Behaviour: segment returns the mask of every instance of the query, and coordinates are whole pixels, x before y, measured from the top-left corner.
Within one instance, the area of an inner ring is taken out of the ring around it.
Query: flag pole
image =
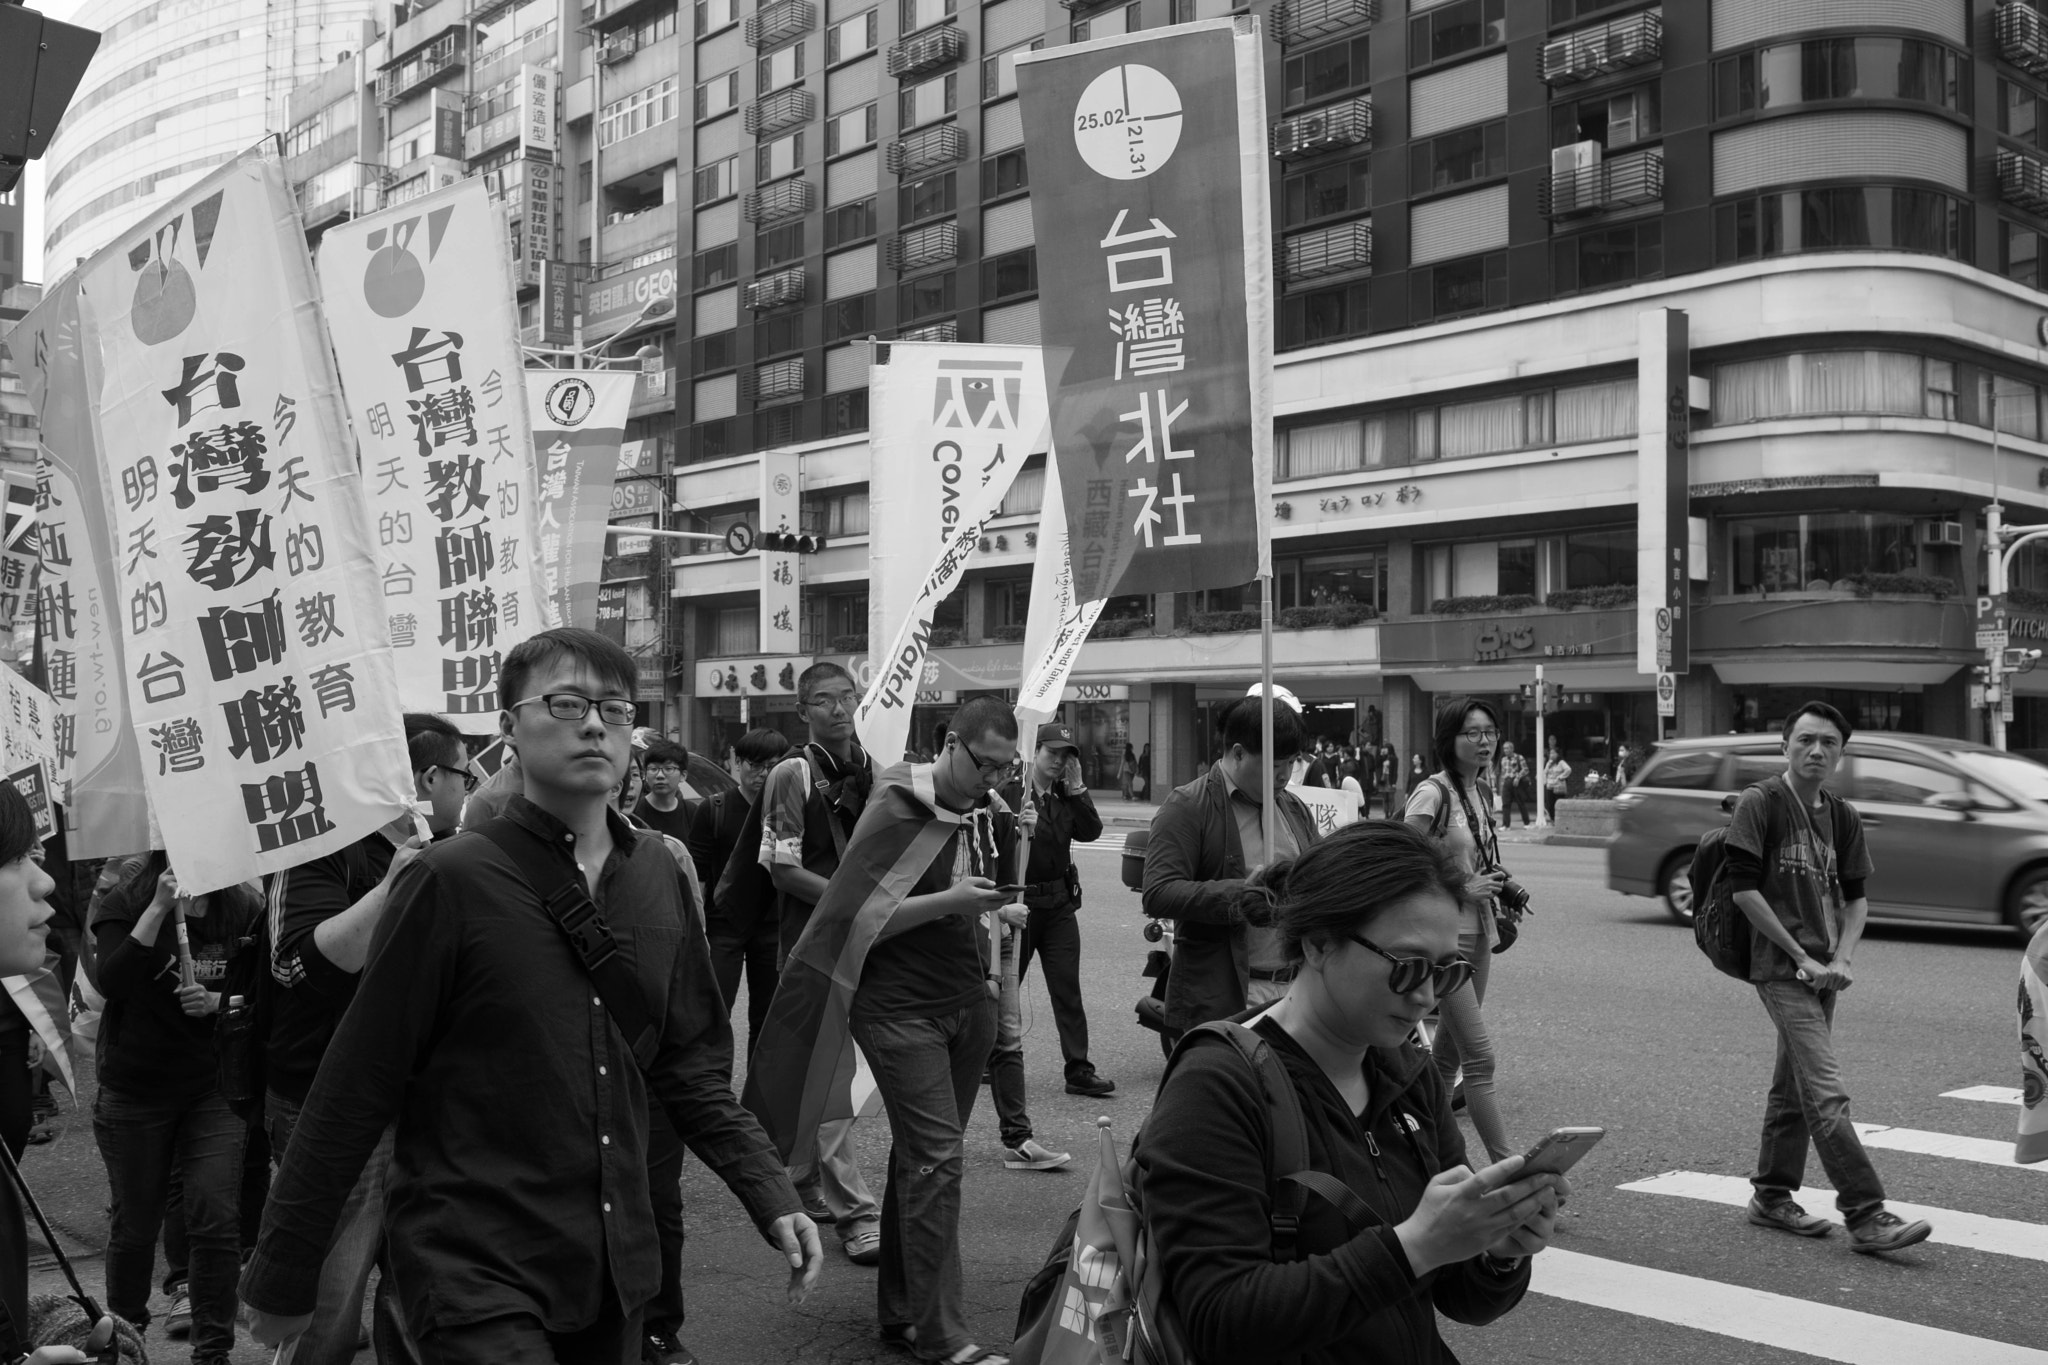
[[[1261,604],[1261,736],[1263,767],[1263,788],[1262,819],[1264,831],[1264,864],[1269,867],[1275,861],[1274,705],[1273,650],[1273,580],[1269,567],[1260,576]]]

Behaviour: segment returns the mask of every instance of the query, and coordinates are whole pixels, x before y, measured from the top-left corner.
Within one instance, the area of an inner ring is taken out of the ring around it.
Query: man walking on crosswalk
[[[1787,771],[1743,792],[1729,829],[1725,851],[1735,899],[1753,927],[1750,977],[1778,1032],[1776,1066],[1766,1111],[1748,1221],[1809,1237],[1826,1236],[1833,1224],[1807,1213],[1791,1196],[1802,1184],[1810,1141],[1831,1181],[1855,1251],[1867,1253],[1896,1251],[1926,1239],[1932,1230],[1925,1220],[1906,1222],[1885,1209],[1883,1187],[1855,1130],[1831,1035],[1837,997],[1852,984],[1851,960],[1867,921],[1866,881],[1873,871],[1856,809],[1824,789],[1852,733],[1838,709],[1813,700],[1795,709],[1782,729]]]

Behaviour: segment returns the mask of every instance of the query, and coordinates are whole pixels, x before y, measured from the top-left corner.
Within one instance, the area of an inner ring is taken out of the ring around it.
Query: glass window
[[[907,35],[927,26],[937,23],[955,14],[958,0],[903,0],[900,9],[900,34]]]
[[[1411,149],[1411,192],[1418,194],[1433,192],[1506,173],[1506,122],[1502,120],[1440,135],[1415,143]]]
[[[985,303],[1036,293],[1039,287],[1035,248],[1023,249],[985,260],[982,266],[982,296]]]
[[[1359,36],[1311,49],[1290,57],[1284,63],[1284,105],[1290,107],[1335,97],[1366,86],[1370,82],[1368,37]]]
[[[1343,161],[1313,165],[1307,169],[1285,176],[1283,182],[1284,227],[1295,227],[1343,214],[1364,211],[1370,207],[1370,158],[1365,154]]]
[[[826,58],[828,65],[848,60],[874,50],[878,41],[878,11],[871,10],[834,25],[827,30]]]
[[[1617,93],[1600,95],[1552,106],[1552,147],[1556,147],[1592,140],[1611,151],[1661,137],[1661,100],[1659,84],[1653,83]]]
[[[1497,45],[1505,41],[1504,0],[1457,0],[1411,18],[1409,49],[1411,66],[1419,66]]]
[[[955,172],[947,172],[903,185],[899,188],[899,222],[905,225],[955,210]]]
[[[906,130],[931,122],[953,112],[957,106],[958,72],[953,72],[898,90],[899,127]]]
[[[1278,344],[1282,349],[1303,347],[1364,334],[1368,327],[1370,287],[1365,280],[1329,288],[1288,295],[1281,300]]]
[[[1652,220],[1563,237],[1553,242],[1553,282],[1559,293],[1614,287],[1662,275],[1661,221]]]
[[[738,190],[738,156],[733,156],[694,171],[694,203],[699,207],[736,196]]]
[[[1731,519],[1727,523],[1732,592],[1745,593],[1847,590],[1852,576],[1867,573],[1914,573],[1920,568],[1912,518],[1891,514],[1846,512]]]
[[[877,137],[877,105],[871,104],[827,119],[825,155],[830,158],[872,145]]]
[[[2000,220],[2000,273],[2009,279],[2037,289],[2043,286],[2040,264],[2041,256],[2041,234],[2034,229],[2018,223]]]
[[[1957,396],[1955,364],[1950,361],[1929,358],[1925,363],[1924,416],[1942,420],[1957,420]]]
[[[1998,83],[1997,127],[2000,133],[2033,146],[2040,146],[2044,125],[2041,106],[2043,99],[2031,89],[2017,82],[2001,78]]]
[[[802,171],[804,160],[804,133],[800,130],[761,145],[757,149],[757,181],[764,182]]]
[[[1382,466],[1385,458],[1385,416],[1371,417],[1288,429],[1278,433],[1277,450],[1280,479],[1298,479]]]
[[[875,199],[870,198],[826,210],[826,248],[829,250],[876,235]]]
[[[758,233],[756,238],[755,269],[762,270],[790,261],[800,261],[805,253],[805,224],[798,222]]]
[[[1768,47],[1722,60],[1715,65],[1717,117],[1816,102],[1846,99],[1914,101],[1961,112],[1966,108],[1966,66],[1962,55],[1939,43],[1899,37],[1816,38]]]
[[[982,161],[982,195],[985,200],[1022,191],[1028,187],[1028,173],[1024,147],[1019,147],[997,153]]]
[[[1852,757],[1851,768],[1843,795],[1852,801],[1906,804],[1922,804],[1937,793],[1963,791],[1965,783],[1959,775],[1903,755],[1859,753]]]
[[[721,115],[736,107],[739,101],[739,72],[734,70],[697,86],[695,94],[695,118],[700,121]]]
[[[852,297],[831,301],[824,306],[825,320],[825,338],[828,342],[848,337],[864,337],[876,331],[875,314],[876,294],[868,293]]]
[[[1638,785],[1655,788],[1687,790],[1712,790],[1721,765],[1722,754],[1710,751],[1685,751],[1655,755],[1638,780]]]
[[[1021,53],[1039,50],[1045,45],[1045,38],[1039,37],[984,58],[982,65],[982,86],[981,97],[984,101],[1002,98],[1016,93],[1016,58]]]
[[[2039,391],[2033,384],[2002,374],[1994,379],[1980,373],[1978,377],[1978,410],[1980,414],[1995,412],[1998,431],[2035,440],[2040,439]],[[1977,425],[1990,425],[1981,419]]]
[[[1969,206],[1956,197],[1936,191],[1878,186],[1779,192],[1717,205],[1714,210],[1717,264],[1805,251],[1880,248],[1935,254],[1958,260],[1969,260]]]
[[[739,0],[697,0],[695,7],[695,34],[701,37],[728,26],[737,21],[739,10]]]
[[[1524,595],[1533,596],[1538,595],[1536,542],[1532,539],[1497,541],[1497,586],[1495,591],[1502,595]]]
[[[1381,548],[1359,553],[1306,557],[1299,561],[1298,574],[1288,575],[1285,581],[1291,589],[1298,580],[1299,588],[1281,605],[1332,606],[1355,604],[1383,612],[1386,607],[1386,552]]]
[[[1636,383],[1631,380],[1615,380],[1600,383],[1559,388],[1554,395],[1554,439],[1560,445],[1584,443],[1633,437],[1637,431],[1639,400]]]
[[[599,114],[599,146],[607,146],[675,119],[680,111],[678,77],[671,75],[623,98],[606,104]]]
[[[719,608],[713,615],[713,644],[710,653],[717,656],[733,656],[753,654],[758,647],[758,607]]]
[[[1712,415],[1717,426],[1804,416],[1871,413],[1910,416],[1923,415],[1927,401],[1923,358],[1878,350],[1803,353],[1724,363],[1715,367]]]
[[[1637,584],[1637,537],[1634,527],[1569,531],[1563,538],[1564,559],[1562,588],[1571,589]]]
[[[734,329],[694,338],[692,342],[692,373],[698,375],[733,368],[737,365],[737,333]]]
[[[955,308],[955,273],[950,271],[899,284],[898,318],[905,322],[951,311]]]
[[[1143,29],[1141,4],[1133,3],[1104,10],[1070,25],[1070,41],[1077,43],[1139,31]]]
[[[1001,501],[998,514],[1004,516],[1034,514],[1042,510],[1046,478],[1045,466],[1041,457],[1036,459],[1018,471],[1009,490]]]
[[[805,73],[805,41],[800,40],[759,58],[757,62],[757,94],[763,94],[800,81]]]

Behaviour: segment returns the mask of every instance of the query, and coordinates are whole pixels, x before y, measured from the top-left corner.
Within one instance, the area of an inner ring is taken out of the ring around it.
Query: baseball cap
[[[1063,724],[1054,722],[1041,725],[1038,729],[1036,739],[1038,747],[1062,747],[1071,751],[1078,755],[1081,751],[1073,738],[1069,727]]]

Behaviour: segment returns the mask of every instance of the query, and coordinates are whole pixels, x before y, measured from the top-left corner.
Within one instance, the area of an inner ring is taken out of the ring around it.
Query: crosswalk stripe
[[[1927,1241],[2048,1263],[2048,1226],[1887,1199],[1886,1208],[1904,1219],[1927,1219],[1934,1229]],[[1688,1198],[1744,1208],[1754,1192],[1748,1179],[1687,1171],[1674,1171],[1649,1179],[1619,1185],[1619,1190]],[[1816,1214],[1832,1198],[1834,1191],[1811,1186],[1802,1191],[1802,1204]]]
[[[1904,1128],[1857,1123],[1853,1126],[1866,1147],[1958,1159],[2048,1175],[2048,1163],[2026,1166],[2013,1158],[2014,1143],[2011,1139],[1995,1140]]]
[[[1973,1101],[1996,1103],[2017,1106],[2021,1104],[2021,1092],[2019,1088],[1993,1085],[1976,1085],[1941,1093],[1942,1097]]]
[[[1531,1289],[1541,1294],[1852,1365],[1925,1365],[1933,1361],[1970,1361],[1972,1365],[2048,1365],[2048,1352],[1787,1296],[1553,1248],[1534,1257]]]

